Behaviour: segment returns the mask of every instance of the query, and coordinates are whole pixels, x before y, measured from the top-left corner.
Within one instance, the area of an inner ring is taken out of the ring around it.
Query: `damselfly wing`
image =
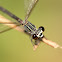
[[[23,23],[25,24],[26,23],[29,16],[33,9],[35,5],[38,1],[39,0],[24,0],[25,4],[24,2],[26,11],[25,12],[26,14],[24,22],[21,21],[20,18],[17,17],[5,9],[1,7],[0,6],[0,10],[7,14],[11,17],[17,20],[20,24]],[[29,24],[33,25],[32,24],[28,22],[27,26]],[[0,23],[4,23],[2,22],[0,22]],[[6,23],[5,21],[4,24]],[[31,26],[30,27],[33,29]],[[7,22],[7,24],[8,24],[8,23]],[[34,25],[33,26],[34,28]]]
[[[13,22],[9,20],[1,15],[0,16],[0,33],[1,33],[5,32],[14,28],[15,29],[21,31],[23,31],[21,28],[19,23],[15,22]],[[9,29],[9,27],[10,27],[10,28]],[[3,29],[3,30],[2,31],[2,29]]]
[[[25,22],[27,22],[27,20],[29,17],[32,11],[36,4],[39,0],[24,0],[24,3],[25,7],[24,5],[25,9],[25,14],[26,12],[25,18]]]

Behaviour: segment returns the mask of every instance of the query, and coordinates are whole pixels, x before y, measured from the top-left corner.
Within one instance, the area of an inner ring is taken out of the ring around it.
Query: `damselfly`
[[[18,23],[9,21],[9,20],[1,16],[0,17],[0,24],[4,24],[10,27],[11,27],[11,28],[3,30],[4,31],[0,31],[0,33],[6,32],[7,31],[13,28],[18,30],[21,29],[20,31],[22,31],[27,34],[31,37],[31,41],[34,48],[34,51],[38,46],[41,41],[42,41],[51,46],[55,48],[59,47],[62,48],[62,47],[61,47],[57,44],[56,43],[49,40],[45,38],[45,36],[43,34],[44,30],[45,30],[43,26],[40,26],[37,30],[36,26],[29,22],[28,19],[32,11],[36,4],[37,4],[38,0],[25,0],[25,3],[29,3],[27,4],[29,5],[25,4],[26,8],[26,13],[25,20],[24,21],[10,12],[4,8],[0,6],[0,11],[4,12],[6,14],[16,20]],[[33,38],[35,41],[36,42],[33,42]],[[23,28],[20,27],[21,24]]]

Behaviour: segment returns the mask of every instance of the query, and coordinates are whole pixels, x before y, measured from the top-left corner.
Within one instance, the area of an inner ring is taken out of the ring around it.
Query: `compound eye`
[[[41,29],[44,33],[45,30],[43,26],[40,26],[39,29]]]
[[[38,39],[37,35],[35,34],[34,33],[32,37],[34,37],[32,38],[36,40],[37,39]]]

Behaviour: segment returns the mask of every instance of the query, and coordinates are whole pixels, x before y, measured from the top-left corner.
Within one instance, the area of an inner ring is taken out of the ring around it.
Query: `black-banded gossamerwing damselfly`
[[[11,13],[11,12],[0,6],[0,11],[1,11],[9,16],[17,21],[18,22],[13,22],[7,19],[0,15],[0,24],[3,24],[9,26],[11,28],[7,28],[3,30],[2,29],[0,30],[0,34],[9,30],[13,29],[13,28],[17,30],[25,32],[25,33],[31,37],[31,41],[34,48],[32,49],[36,50],[36,49],[41,41],[42,41],[47,44],[55,48],[59,47],[62,48],[62,47],[61,47],[57,44],[56,43],[49,40],[45,38],[45,36],[43,34],[44,30],[45,30],[43,26],[41,26],[37,29],[35,25],[28,21],[28,19],[32,11],[36,4],[37,4],[38,0],[26,0],[24,1],[25,5],[25,11],[26,15],[25,16],[25,20],[24,21],[18,17]],[[35,41],[36,42],[33,42],[33,38]],[[22,28],[19,26],[22,25]],[[1,28],[2,28],[2,26],[0,27]],[[27,3],[27,4],[26,5],[26,3]]]

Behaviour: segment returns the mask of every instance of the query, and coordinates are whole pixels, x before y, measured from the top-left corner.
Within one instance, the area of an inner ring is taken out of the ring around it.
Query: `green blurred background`
[[[29,36],[28,36],[25,34],[21,32],[17,31],[14,29],[9,31],[8,31],[4,33],[0,34],[0,62],[62,62],[62,50],[58,48],[56,49],[53,48],[43,43],[42,42],[36,51],[33,51],[33,47],[30,40]],[[38,4],[37,4],[28,20],[34,24],[35,24],[37,28],[40,26],[44,26],[45,28],[45,30],[44,35],[49,39],[61,45],[62,45],[62,0],[39,0]],[[2,6],[10,11],[14,14],[18,16],[19,17],[24,20],[25,15],[24,8],[24,0],[0,0],[0,6]],[[1,13],[3,15],[8,18],[12,20],[12,19],[8,17]]]

